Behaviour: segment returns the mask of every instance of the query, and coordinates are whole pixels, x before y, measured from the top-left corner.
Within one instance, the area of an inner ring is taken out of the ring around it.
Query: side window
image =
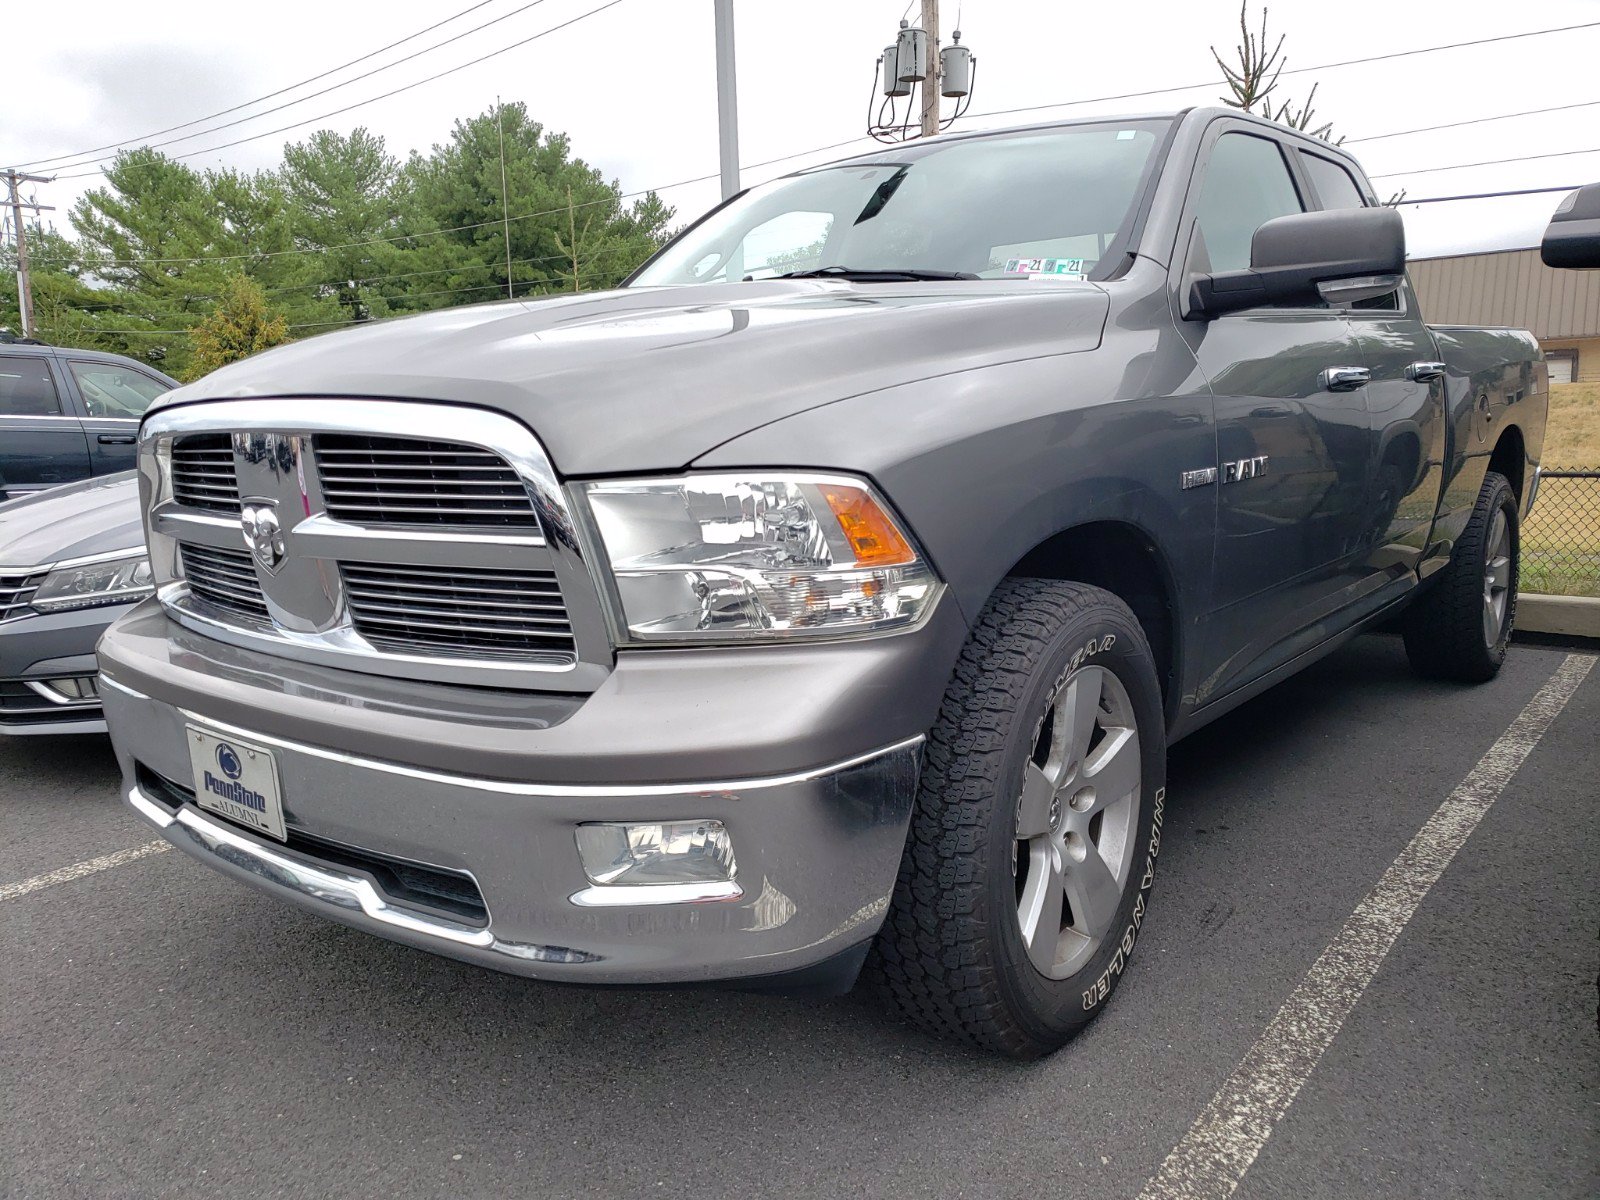
[[[0,416],[45,416],[61,414],[62,408],[47,361],[42,358],[14,356],[0,356]]]
[[[1210,266],[1191,261],[1191,269],[1221,272],[1249,268],[1252,236],[1269,219],[1305,211],[1277,142],[1245,133],[1223,133],[1211,150],[1197,210],[1197,225]]]
[[[139,418],[155,399],[169,390],[167,385],[132,368],[116,364],[70,361],[69,366],[85,404],[89,416],[99,418]]]
[[[1354,178],[1344,166],[1330,159],[1303,150],[1298,152],[1323,210],[1362,208],[1369,206]],[[1398,291],[1354,302],[1351,307],[1360,310],[1394,311],[1400,308]]]
[[[1358,208],[1367,207],[1366,202],[1352,176],[1342,165],[1321,156],[1299,150],[1301,161],[1309,177],[1324,210]]]
[[[793,210],[774,217],[748,230],[734,249],[724,258],[712,250],[688,269],[698,282],[722,282],[750,276],[756,279],[766,279],[785,272],[813,269],[821,265],[821,256],[834,219],[830,212]]]

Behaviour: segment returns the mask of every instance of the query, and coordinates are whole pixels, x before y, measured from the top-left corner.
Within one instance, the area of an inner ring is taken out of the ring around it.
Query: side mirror
[[[1565,199],[1554,213],[1541,241],[1541,256],[1545,265],[1554,268],[1600,268],[1600,182],[1580,188]]]
[[[1405,264],[1404,227],[1399,213],[1392,208],[1380,207],[1294,214],[1269,220],[1258,228],[1253,236],[1250,269],[1195,276],[1190,287],[1189,306],[1194,315],[1211,316],[1266,305],[1311,305],[1323,301],[1340,304],[1385,294],[1399,287]]]

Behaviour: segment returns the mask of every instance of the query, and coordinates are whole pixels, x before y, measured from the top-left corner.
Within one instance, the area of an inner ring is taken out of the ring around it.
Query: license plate
[[[272,752],[264,747],[235,738],[217,735],[191,725],[187,731],[197,804],[202,808],[281,841],[287,840],[276,764]]]

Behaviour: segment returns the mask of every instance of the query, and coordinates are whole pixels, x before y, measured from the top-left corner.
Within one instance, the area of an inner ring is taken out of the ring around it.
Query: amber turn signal
[[[893,521],[869,493],[864,490],[844,485],[829,485],[822,488],[827,502],[852,548],[859,566],[890,566],[908,564],[916,561],[916,555]]]

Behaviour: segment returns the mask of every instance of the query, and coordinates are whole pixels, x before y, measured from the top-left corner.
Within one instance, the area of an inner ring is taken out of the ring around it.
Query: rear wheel
[[[924,775],[891,910],[876,944],[872,973],[897,1007],[923,1028],[1023,1059],[1054,1050],[1090,1021],[1114,989],[1137,939],[1153,879],[1164,793],[1165,741],[1159,684],[1151,652],[1137,620],[1121,601],[1102,589],[1056,581],[1012,580],[1002,586],[986,607],[961,657],[928,742]]]
[[[1487,473],[1473,513],[1438,581],[1406,612],[1403,629],[1406,650],[1413,669],[1425,677],[1482,683],[1494,677],[1504,661],[1514,623],[1518,586],[1520,532],[1517,499],[1508,479],[1496,472]]]

